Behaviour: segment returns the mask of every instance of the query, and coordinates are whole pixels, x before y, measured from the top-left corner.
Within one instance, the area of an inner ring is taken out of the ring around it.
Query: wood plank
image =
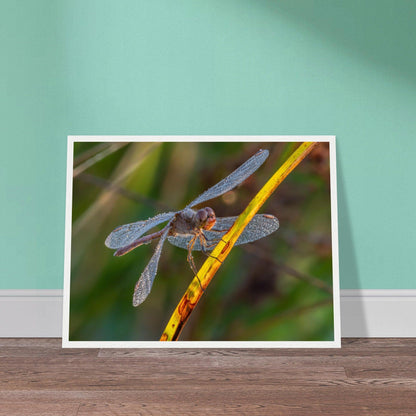
[[[295,372],[309,367],[316,368],[330,368],[346,369],[348,376],[355,378],[368,378],[389,377],[393,375],[400,377],[410,378],[416,376],[416,357],[407,356],[393,357],[377,357],[340,356],[331,358],[320,356],[285,356],[281,357],[253,356],[242,359],[237,356],[212,355],[204,357],[192,354],[188,355],[182,354],[178,356],[166,356],[162,354],[154,356],[133,356],[99,357],[91,356],[81,351],[79,355],[72,353],[67,355],[55,354],[29,355],[10,357],[4,357],[0,362],[0,371],[14,368],[19,366],[29,368],[34,364],[38,366],[52,366],[59,368],[71,365],[76,365],[87,368],[96,367],[127,367],[145,364],[152,371],[159,368],[172,369],[187,367],[190,371],[204,371],[213,368],[235,369],[254,368],[266,371],[286,371],[291,369]],[[368,376],[364,371],[369,371]]]
[[[264,385],[278,385],[282,387],[292,384],[306,385],[311,384],[316,385],[327,380],[346,379],[345,370],[341,367],[313,367],[293,369],[287,366],[280,369],[274,367],[266,368],[251,367],[245,366],[239,368],[231,365],[207,367],[171,365],[161,365],[156,362],[152,365],[143,362],[131,363],[121,363],[106,360],[101,362],[95,361],[85,362],[81,365],[65,364],[59,363],[52,365],[41,363],[27,363],[21,366],[0,364],[0,390],[41,389],[70,390],[75,388],[113,390],[134,390],[139,389],[146,390],[157,384],[164,388],[173,383],[187,384],[191,386],[195,383],[205,386],[214,382],[226,389],[230,382],[242,386],[255,382]]]
[[[0,416],[22,416],[26,415],[35,416],[76,416],[80,407],[80,404],[76,402],[72,403],[62,403],[58,400],[38,403],[39,402],[34,403],[33,400],[23,400],[21,401],[15,401],[11,402],[9,401],[1,402],[0,411]]]
[[[384,388],[360,387],[318,387],[305,389],[293,387],[289,389],[265,389],[261,386],[253,385],[251,389],[245,390],[238,388],[223,390],[217,388],[216,383],[212,383],[210,388],[201,388],[197,385],[184,387],[180,384],[172,384],[169,389],[159,389],[157,385],[149,391],[118,391],[111,393],[100,391],[79,391],[63,392],[49,391],[33,392],[29,391],[11,392],[0,392],[1,409],[15,409],[15,404],[20,403],[23,409],[31,407],[45,408],[48,403],[57,402],[62,406],[80,403],[78,415],[93,414],[120,414],[124,415],[153,414],[206,414],[244,414],[325,415],[413,415],[416,404],[414,391],[392,392]],[[12,413],[7,414],[29,414],[33,413]]]
[[[204,349],[118,349],[100,349],[100,355],[106,356],[113,355],[158,354],[162,353],[167,355],[190,354],[213,355],[224,355],[228,356],[237,355],[241,357],[248,355],[283,356],[349,356],[353,355],[364,356],[385,355],[388,348],[388,356],[398,356],[403,355],[412,356],[416,356],[416,345],[415,338],[347,338],[342,340],[342,348],[314,349],[275,349],[271,348],[255,349]],[[61,349],[62,341],[60,338],[0,338],[0,353],[4,347],[37,347]],[[82,349],[76,348],[72,349],[65,349],[66,350],[81,351]]]
[[[34,346],[38,347],[40,346],[46,348],[62,348],[62,338],[0,338],[0,348],[5,347],[29,347]]]
[[[59,339],[1,339],[0,344],[0,415],[36,415],[130,415],[189,414],[258,415],[349,415],[416,415],[416,339],[373,339],[343,340],[342,349],[313,350],[249,349],[110,349],[62,349]]]
[[[53,348],[35,347],[29,346],[31,347],[0,347],[0,358],[3,359],[17,357],[26,358],[24,357],[33,358],[50,357],[52,356],[61,358],[68,357],[85,357],[92,358],[98,356],[99,350],[97,349],[71,349]]]
[[[376,363],[373,365],[369,364],[364,367],[349,366],[346,369],[347,376],[351,378],[367,379],[382,378],[407,378],[412,379],[416,381],[416,366],[413,362],[413,365],[405,365],[403,362],[396,366],[392,365],[384,366],[380,363]]]
[[[414,338],[391,339],[371,339],[367,338],[359,339],[353,339],[349,338],[342,340],[342,348],[318,348],[314,349],[294,348],[290,349],[280,348],[226,349],[202,348],[204,349],[144,349],[138,348],[132,349],[128,348],[124,349],[101,349],[99,353],[100,357],[109,356],[129,356],[178,355],[185,354],[200,355],[205,356],[216,355],[246,357],[249,356],[322,356],[328,357],[349,356],[384,356],[388,347],[389,352],[389,356],[416,356],[416,343]]]

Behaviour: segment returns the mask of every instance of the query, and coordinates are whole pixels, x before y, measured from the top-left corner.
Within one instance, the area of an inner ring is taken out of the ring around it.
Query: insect
[[[196,276],[197,272],[192,254],[193,250],[202,251],[207,255],[234,223],[237,217],[223,217],[217,218],[212,208],[207,207],[194,211],[195,206],[219,196],[231,190],[241,183],[257,170],[264,162],[270,153],[266,150],[260,150],[225,178],[204,192],[180,211],[162,213],[145,220],[119,226],[110,233],[105,241],[105,245],[112,249],[116,249],[114,256],[124,255],[140,245],[147,244],[154,239],[160,238],[153,255],[141,275],[135,287],[133,297],[133,306],[138,306],[146,299],[150,292],[155,278],[163,245],[167,239],[171,244],[186,249],[188,253],[187,259],[192,270]],[[279,226],[279,220],[271,214],[258,214],[253,217],[238,239],[235,245],[245,244],[262,238],[277,230]],[[145,235],[144,234],[154,227],[168,221],[167,225],[159,231]]]

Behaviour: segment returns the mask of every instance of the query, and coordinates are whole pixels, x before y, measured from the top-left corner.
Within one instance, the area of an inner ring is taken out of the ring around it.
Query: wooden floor
[[[316,350],[306,349],[242,349],[236,350],[218,349],[182,350],[138,349],[61,349],[61,339],[0,339],[0,415],[43,415],[101,415],[190,415],[199,414],[222,415],[366,415],[389,416],[416,415],[416,339],[344,339],[341,349]]]

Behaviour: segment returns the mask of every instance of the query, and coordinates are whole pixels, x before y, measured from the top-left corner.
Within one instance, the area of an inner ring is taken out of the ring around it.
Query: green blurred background
[[[216,135],[255,134],[333,134],[337,136],[337,159],[341,287],[345,289],[415,289],[416,199],[413,183],[416,148],[416,1],[384,0],[235,0],[181,1],[159,0],[1,0],[0,5],[0,42],[3,58],[0,68],[0,268],[0,289],[63,289],[65,203],[66,137],[70,134],[207,134]]]
[[[153,253],[156,243],[139,247],[123,257],[113,257],[113,251],[104,246],[105,237],[117,226],[153,216],[160,212],[181,209],[202,192],[225,177],[261,148],[270,150],[270,156],[259,170],[235,190],[201,205],[212,207],[218,217],[238,215],[299,143],[185,142],[91,143],[78,141],[74,146],[73,213],[71,274],[70,341],[158,340],[174,309],[193,277],[186,259],[187,251],[165,243],[153,289],[145,302],[135,309],[132,305],[133,288]],[[208,341],[266,340],[293,341],[334,340],[332,293],[331,225],[329,181],[329,143],[321,143],[289,176],[267,202],[260,212],[272,214],[279,218],[280,227],[277,232],[256,242],[234,248],[207,289],[181,335],[181,340]],[[195,256],[198,268],[205,259],[204,254],[196,252]]]

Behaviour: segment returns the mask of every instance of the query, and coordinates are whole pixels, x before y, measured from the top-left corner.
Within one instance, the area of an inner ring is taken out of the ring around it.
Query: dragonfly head
[[[207,207],[202,209],[201,209],[196,212],[196,219],[199,227],[204,229],[206,230],[210,230],[214,225],[216,221],[216,216],[214,210],[211,208]]]

